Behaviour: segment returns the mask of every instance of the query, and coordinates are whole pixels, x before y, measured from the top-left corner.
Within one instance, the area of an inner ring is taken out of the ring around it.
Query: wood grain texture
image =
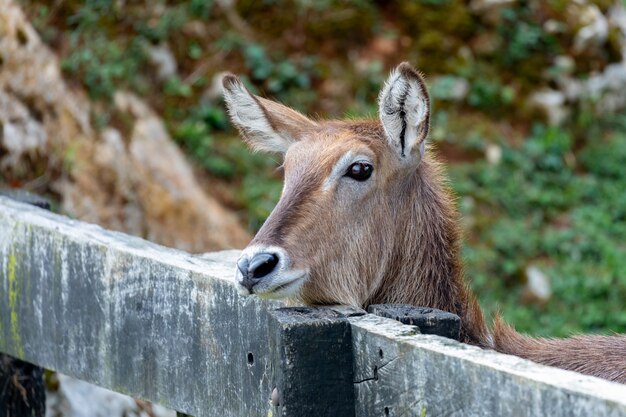
[[[351,327],[345,316],[338,312],[325,308],[296,307],[279,309],[270,313],[270,328],[274,335],[270,342],[275,355],[273,362],[276,366],[275,381],[280,405],[274,408],[277,417],[311,417],[324,416],[349,417],[354,416],[353,366]]]
[[[460,330],[461,326],[460,317],[454,314],[434,308],[413,306],[406,304],[376,304],[368,306],[367,311],[378,316],[391,318],[404,324],[412,325],[418,327],[420,333],[425,334],[432,334],[441,336],[456,340],[460,340]]]
[[[262,301],[256,298],[241,299],[230,281],[237,252],[223,252],[212,258],[204,258],[161,247],[139,239],[103,229],[0,198],[0,351],[22,359],[125,394],[154,401],[195,416],[254,416],[267,409],[272,375],[262,371],[269,368],[267,348],[268,311],[281,303]],[[256,367],[249,367],[246,356],[252,351],[257,353]]]
[[[202,257],[166,248],[130,236],[108,231],[0,197],[0,352],[124,393],[159,403],[195,416],[278,416],[282,411],[271,402],[273,388],[282,386],[284,405],[300,399],[318,389],[317,399],[301,402],[310,411],[317,405],[320,416],[506,416],[626,416],[626,386],[544,366],[436,336],[418,334],[415,328],[387,319],[338,307],[330,308],[341,318],[279,317],[274,311],[283,304],[238,295],[232,279],[238,251],[221,252]],[[355,411],[332,412],[328,404],[338,404],[340,399],[351,401],[345,379],[351,373]],[[285,391],[286,375],[308,394]],[[327,375],[327,386],[317,387],[318,383]],[[294,408],[284,415],[301,415]]]
[[[519,358],[482,349],[439,336],[416,334],[417,328],[371,314],[366,316],[350,318],[354,348],[356,416],[464,416],[546,416],[555,417],[578,416],[626,416],[626,386],[560,369],[539,365]]]

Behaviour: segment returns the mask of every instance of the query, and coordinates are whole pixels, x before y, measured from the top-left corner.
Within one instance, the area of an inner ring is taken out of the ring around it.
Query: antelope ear
[[[238,129],[241,135],[250,145],[253,149],[271,152],[284,153],[307,129],[317,124],[298,112],[278,103],[253,95],[245,86],[239,78],[231,74],[227,74],[222,79],[224,95],[231,121]]]
[[[424,152],[424,147],[429,128],[430,107],[428,93],[423,78],[410,64],[404,62],[392,71],[380,93],[378,101],[379,107],[379,115],[388,141],[391,147],[396,150],[399,157],[403,162],[416,164],[420,162]]]

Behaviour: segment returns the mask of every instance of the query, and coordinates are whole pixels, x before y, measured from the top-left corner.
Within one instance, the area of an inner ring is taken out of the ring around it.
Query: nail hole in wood
[[[379,357],[382,359],[384,356],[383,351],[380,347],[378,353],[379,353]]]
[[[385,407],[384,410],[384,414],[385,416],[389,416],[390,414],[389,408],[387,407]]]
[[[248,365],[252,366],[254,363],[254,358],[253,353],[249,352],[247,356]]]

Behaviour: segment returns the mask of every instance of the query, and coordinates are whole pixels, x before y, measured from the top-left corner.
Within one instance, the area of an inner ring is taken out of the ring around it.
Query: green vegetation
[[[450,163],[449,169],[465,220],[467,272],[483,304],[490,312],[499,306],[507,320],[529,333],[560,336],[577,331],[626,332],[626,193],[626,115],[595,114],[585,105],[574,108],[565,128],[547,127],[527,108],[529,93],[553,85],[555,76],[563,73],[553,57],[565,55],[572,59],[572,76],[581,79],[621,58],[615,32],[611,32],[602,47],[587,51],[573,51],[576,12],[567,1],[519,1],[492,11],[472,10],[461,0],[430,0],[374,2],[364,0],[334,1],[293,0],[288,2],[239,0],[236,9],[223,9],[214,1],[191,0],[187,2],[159,1],[148,4],[102,0],[50,2],[21,0],[43,38],[59,53],[67,79],[80,83],[103,110],[95,121],[99,127],[124,120],[111,103],[116,90],[129,89],[145,98],[164,119],[173,137],[203,171],[224,190],[224,201],[243,215],[252,231],[258,229],[280,195],[280,176],[275,172],[276,158],[250,153],[234,135],[219,98],[212,89],[213,77],[223,70],[240,73],[253,90],[274,97],[302,111],[332,117],[374,115],[377,93],[388,69],[402,60],[409,60],[430,76],[441,76],[430,81],[435,102],[431,139],[437,143],[442,157]],[[524,270],[532,264],[549,276],[554,296],[545,304],[525,296]],[[156,46],[168,45],[176,62],[176,71],[161,78],[150,54]],[[500,163],[489,163],[484,156],[488,147],[495,144],[503,151]],[[457,96],[452,92],[457,79],[467,81],[468,93]],[[600,11],[606,11],[611,2],[596,1]]]
[[[454,186],[461,198],[463,215],[471,220],[468,243],[464,249],[469,274],[485,305],[492,310],[499,305],[505,317],[523,330],[538,334],[564,336],[574,332],[610,329],[621,331],[626,328],[624,301],[626,294],[626,246],[623,239],[626,234],[626,196],[623,191],[626,180],[626,134],[614,134],[583,147],[573,160],[571,135],[565,130],[536,128],[519,149],[504,147],[501,164],[491,165],[484,161],[456,165],[451,168]],[[524,269],[532,263],[549,276],[555,296],[546,304],[523,304]]]

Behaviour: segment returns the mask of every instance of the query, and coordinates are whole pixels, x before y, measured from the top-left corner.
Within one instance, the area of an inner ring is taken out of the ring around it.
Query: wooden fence
[[[350,308],[284,308],[280,303],[239,296],[232,282],[237,251],[218,252],[202,257],[166,248],[126,235],[106,230],[0,197],[0,352],[132,396],[149,400],[195,416],[271,417],[344,416],[626,416],[626,386],[536,364],[518,358],[472,347],[438,336],[419,334],[419,328]]]

